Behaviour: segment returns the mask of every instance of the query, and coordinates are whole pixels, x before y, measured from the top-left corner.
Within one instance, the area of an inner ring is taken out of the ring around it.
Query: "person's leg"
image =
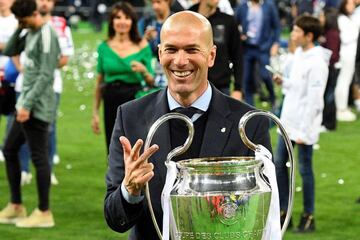
[[[45,211],[49,210],[49,203],[50,181],[50,165],[48,159],[48,147],[49,127],[49,123],[39,120],[32,117],[22,125],[25,133],[26,139],[29,145],[32,160],[34,164],[36,172],[37,186],[39,201],[39,205],[38,207],[40,211]]]
[[[20,146],[24,143],[25,139],[22,129],[21,123],[14,121],[10,129],[6,139],[3,151],[5,157],[7,177],[9,182],[11,197],[11,203],[18,204],[22,204],[20,181],[21,183],[21,171],[20,162],[18,157],[18,153]]]
[[[286,146],[283,137],[280,135],[278,135],[278,141],[277,150],[275,155],[274,160],[276,171],[276,175],[278,187],[280,204],[280,223],[282,227],[284,224],[288,208],[289,200],[289,187],[290,185],[289,180],[289,176],[287,164],[288,160],[288,154]],[[292,220],[291,218],[287,229],[292,228]]]
[[[51,169],[53,168],[53,163],[54,157],[57,153],[57,142],[56,125],[56,116],[54,122],[50,125],[49,132],[49,156],[48,156]],[[60,94],[58,93],[56,93],[56,108],[57,110],[60,102]]]
[[[313,145],[299,145],[298,149],[299,157],[299,168],[302,179],[303,185],[303,199],[304,211],[301,216],[299,224],[297,230],[298,233],[311,232],[315,230],[314,207],[315,203],[314,180],[314,176],[312,168],[312,163]]]
[[[283,138],[280,134],[278,138],[276,153],[274,157],[274,161],[276,169],[276,174],[279,193],[280,205],[280,209],[285,212],[286,212],[288,207],[289,189],[289,179],[288,168],[286,164],[288,160],[288,154],[286,146]]]
[[[336,81],[338,76],[339,70],[334,68],[335,67],[331,66],[329,68],[329,74],[325,92],[324,95],[324,102],[323,119],[322,124],[327,128],[325,129],[334,130],[336,129],[336,114],[335,95],[335,91]]]
[[[26,172],[29,173],[30,171],[30,153],[29,148],[27,143],[23,143],[19,150],[19,157],[21,164],[21,170]]]
[[[272,107],[274,107],[276,98],[275,95],[273,83],[272,78],[268,70],[267,70],[265,66],[270,64],[270,57],[269,53],[265,52],[258,51],[258,58],[260,74],[261,78],[265,85],[267,90],[268,90],[269,94],[270,103],[272,104]]]
[[[53,158],[55,154],[56,145],[56,141],[55,137],[56,137],[55,131],[56,123],[54,120],[54,122],[50,124],[49,129],[49,141],[48,145],[49,145],[48,151],[48,155],[49,163],[52,170],[53,164]]]
[[[243,80],[244,98],[245,102],[251,105],[254,105],[254,100],[253,96],[254,94],[255,84],[253,76],[254,66],[255,63],[252,55],[253,49],[249,48],[245,48],[244,59],[244,76]]]
[[[335,91],[335,98],[337,111],[340,113],[346,111],[348,107],[348,101],[350,85],[352,81],[354,74],[355,69],[354,62],[350,59],[343,59],[341,67],[337,81]]]
[[[309,214],[313,214],[314,210],[315,197],[314,186],[315,185],[314,180],[314,176],[312,166],[312,160],[313,150],[312,145],[306,145],[300,144],[302,145],[298,145],[299,163],[299,170],[302,178],[303,186],[303,194],[304,208],[304,212]]]

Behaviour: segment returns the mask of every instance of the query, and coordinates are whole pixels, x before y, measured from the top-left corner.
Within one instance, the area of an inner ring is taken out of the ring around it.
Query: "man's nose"
[[[189,62],[188,60],[188,56],[186,52],[182,50],[178,51],[176,55],[174,60],[174,64],[181,66],[185,65]]]

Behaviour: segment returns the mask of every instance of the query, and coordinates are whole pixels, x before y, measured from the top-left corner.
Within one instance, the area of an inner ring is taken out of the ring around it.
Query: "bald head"
[[[164,23],[161,29],[161,31],[160,38],[162,43],[163,41],[164,33],[167,32],[176,30],[180,31],[183,29],[189,28],[196,29],[196,31],[201,31],[208,44],[209,48],[213,46],[213,37],[212,28],[210,22],[202,15],[195,12],[189,11],[182,11],[174,14],[169,17]]]

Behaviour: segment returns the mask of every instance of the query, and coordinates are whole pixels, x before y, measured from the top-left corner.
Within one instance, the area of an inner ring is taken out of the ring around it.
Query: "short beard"
[[[40,15],[44,17],[44,16],[48,15],[48,13],[44,11],[39,9],[39,11]]]

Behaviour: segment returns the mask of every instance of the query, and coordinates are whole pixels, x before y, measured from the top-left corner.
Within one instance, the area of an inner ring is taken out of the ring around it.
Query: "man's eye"
[[[165,51],[167,53],[175,53],[176,51],[176,49],[172,48],[166,48]]]
[[[191,54],[197,53],[198,51],[198,49],[194,48],[189,48],[191,49],[187,49],[186,51]]]

